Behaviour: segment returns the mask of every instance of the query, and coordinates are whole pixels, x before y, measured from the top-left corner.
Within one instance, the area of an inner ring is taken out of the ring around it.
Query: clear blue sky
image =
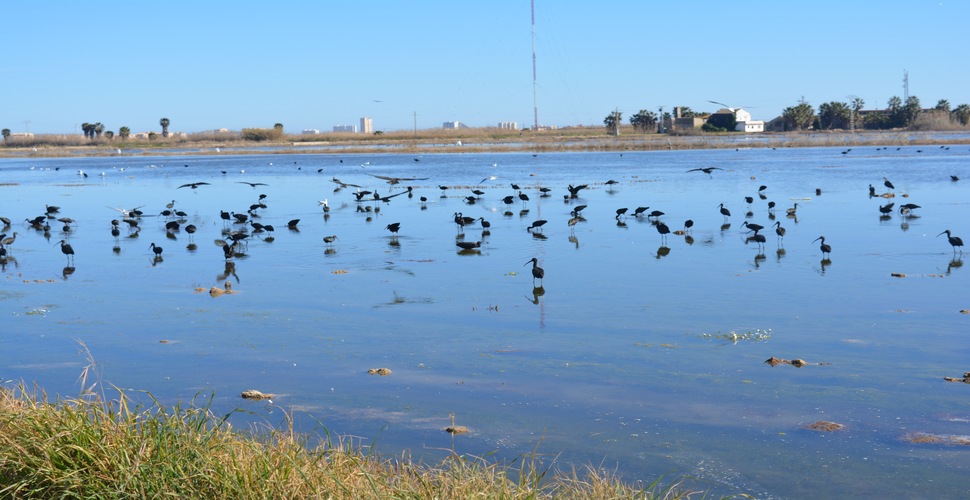
[[[288,132],[358,123],[361,116],[372,116],[376,129],[389,131],[413,128],[433,128],[453,119],[472,126],[493,126],[500,121],[517,121],[522,128],[533,126],[532,43],[529,0],[455,1],[261,1],[61,2],[39,1],[3,1],[0,13],[0,128],[39,133],[74,133],[82,122],[101,122],[111,131],[127,125],[134,132],[160,130],[158,119],[168,117],[173,131],[195,132],[219,128],[269,127],[282,122]],[[903,70],[909,70],[909,91],[927,108],[946,98],[953,106],[970,102],[970,74],[965,27],[970,15],[970,2],[963,0],[923,1],[641,1],[592,2],[535,0],[539,122],[544,125],[600,124],[613,109],[620,109],[625,123],[637,110],[680,105],[713,112],[712,100],[748,108],[756,119],[771,119],[803,98],[812,105],[859,96],[868,108],[885,107],[888,97],[903,96]]]

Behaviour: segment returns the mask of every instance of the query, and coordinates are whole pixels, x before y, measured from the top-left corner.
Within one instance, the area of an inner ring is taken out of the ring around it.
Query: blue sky
[[[433,128],[453,119],[474,126],[493,126],[500,121],[517,121],[522,128],[533,125],[532,41],[529,0],[456,1],[286,2],[219,1],[111,2],[38,1],[2,2],[0,14],[0,128],[39,133],[74,133],[82,122],[101,122],[111,131],[127,125],[134,132],[159,130],[158,119],[168,117],[173,131],[195,132],[220,128],[269,127],[282,122],[290,133],[313,127],[328,132],[334,125],[357,124],[361,116],[371,116],[377,130],[409,130]],[[688,106],[695,110],[717,110],[710,100],[748,108],[756,119],[771,119],[803,98],[812,105],[859,96],[868,108],[883,107],[891,96],[903,96],[903,70],[909,73],[909,90],[926,108],[945,98],[953,105],[970,102],[970,71],[964,27],[970,15],[970,1],[710,1],[662,2],[642,1],[587,2],[535,0],[539,122],[544,125],[599,125],[612,110],[620,109],[625,121],[639,110]]]

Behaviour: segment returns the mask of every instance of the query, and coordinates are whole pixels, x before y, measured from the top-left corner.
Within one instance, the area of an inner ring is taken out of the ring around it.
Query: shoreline
[[[268,154],[335,154],[402,153],[415,154],[470,153],[646,151],[706,149],[731,149],[887,146],[946,146],[970,144],[970,131],[957,130],[953,131],[914,131],[802,132],[747,134],[690,134],[682,135],[628,134],[615,137],[601,133],[524,135],[517,137],[483,137],[476,135],[427,135],[411,138],[376,137],[352,140],[281,141],[271,143],[236,140],[221,141],[205,140],[196,141],[186,140],[159,142],[114,141],[88,145],[18,146],[5,145],[0,148],[0,158],[51,158],[74,157],[231,155]]]

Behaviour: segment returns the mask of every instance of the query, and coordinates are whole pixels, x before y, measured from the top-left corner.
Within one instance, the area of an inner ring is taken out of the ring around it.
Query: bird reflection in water
[[[533,295],[532,299],[528,299],[534,304],[537,305],[540,303],[539,298],[544,295],[545,291],[541,285],[536,287],[532,290]]]
[[[786,250],[783,248],[778,248],[776,251],[776,262],[780,262],[782,258],[786,256]]]
[[[827,269],[831,264],[832,263],[830,259],[828,258],[823,258],[820,262],[820,275],[824,275]]]
[[[238,275],[236,274],[235,263],[234,261],[225,261],[225,264],[223,273],[216,276],[216,281],[225,281],[231,276],[235,279],[238,284],[240,281]]]
[[[660,259],[669,255],[671,249],[668,247],[664,246],[660,246],[657,251],[655,258],[659,260]]]
[[[953,270],[962,267],[963,263],[962,262],[962,257],[958,256],[949,262],[947,268],[946,275],[950,275]]]
[[[62,269],[62,276],[65,281],[75,272],[75,267],[71,266],[69,266]]]
[[[685,235],[684,238],[685,243],[688,245],[693,245],[695,241],[693,236],[689,235]]]
[[[731,224],[729,223],[725,223],[720,226],[720,231],[722,231],[722,232],[730,230],[731,226]]]
[[[578,238],[574,235],[570,235],[567,240],[571,243],[573,243],[576,249],[579,249],[580,245]]]
[[[760,268],[760,264],[766,260],[766,255],[762,252],[764,251],[760,251],[754,258],[754,265],[755,269]]]

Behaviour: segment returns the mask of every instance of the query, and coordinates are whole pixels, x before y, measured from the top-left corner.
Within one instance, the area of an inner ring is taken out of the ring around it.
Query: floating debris
[[[959,311],[961,314],[970,314],[970,310],[965,309],[963,309]]]
[[[261,400],[274,398],[275,396],[272,394],[263,393],[257,390],[248,390],[241,393],[241,397],[245,399]]]
[[[756,329],[752,331],[742,332],[739,333],[733,330],[727,333],[720,333],[714,334],[704,333],[700,335],[704,338],[711,339],[718,339],[730,341],[734,344],[744,341],[751,341],[753,342],[766,341],[770,339],[772,335],[771,329]]]
[[[373,368],[368,370],[367,373],[372,375],[376,375],[385,376],[389,375],[393,372],[389,368],[384,367],[380,368]]]
[[[342,269],[338,269],[340,270],[336,270],[332,271],[332,274],[338,275],[347,274],[348,272],[349,271]]]
[[[962,378],[948,377],[944,377],[944,380],[950,382],[961,382],[965,383],[970,384],[970,372],[965,372]]]
[[[453,426],[445,428],[445,431],[449,433],[454,435],[463,434],[469,432],[468,428],[464,426]]]
[[[209,292],[210,296],[215,297],[220,296],[224,294],[230,294],[237,293],[231,290],[231,286],[232,286],[230,281],[225,281],[225,289],[220,288],[218,287],[214,287],[210,288]]]
[[[905,278],[907,275],[904,273],[900,273],[894,272],[890,274],[892,277],[901,278]]]
[[[951,435],[916,432],[904,436],[902,440],[916,444],[938,444],[953,445],[970,446],[970,436],[966,435]]]
[[[817,421],[813,423],[805,426],[803,428],[816,431],[823,432],[832,432],[844,430],[846,425],[828,421]]]
[[[800,368],[804,366],[810,365],[820,366],[829,365],[832,363],[825,362],[813,363],[809,363],[801,359],[796,358],[792,360],[788,360],[775,357],[772,357],[764,362],[772,366],[773,367],[782,364],[788,364]]]

